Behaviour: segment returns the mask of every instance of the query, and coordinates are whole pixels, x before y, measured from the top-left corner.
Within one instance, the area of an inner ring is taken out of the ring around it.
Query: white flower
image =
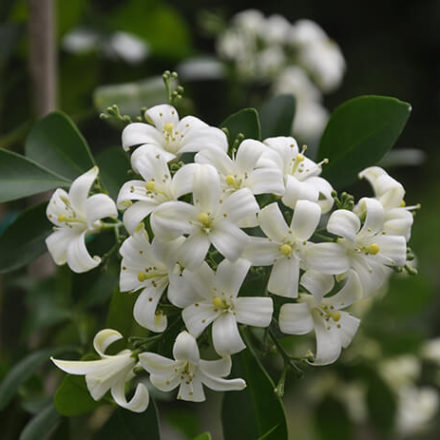
[[[277,203],[273,203],[262,209],[258,215],[260,227],[268,238],[253,237],[250,245],[245,252],[244,257],[250,260],[253,265],[273,265],[268,284],[268,291],[275,294],[293,298],[297,296],[300,267],[308,240],[314,232],[319,222],[321,215],[321,209],[316,203],[300,199],[296,205],[290,226],[287,225]]]
[[[318,203],[321,207],[323,213],[328,212],[331,208],[333,204],[333,199],[331,195],[333,188],[325,179],[318,177],[321,172],[321,166],[325,161],[317,164],[304,156],[304,150],[300,153],[296,140],[291,137],[275,137],[264,140],[265,144],[276,153],[268,160],[273,160],[278,168],[282,171],[285,181],[285,193],[282,198],[283,203],[294,210],[297,200],[308,200]]]
[[[435,363],[439,365],[440,367],[440,338],[436,338],[425,341],[421,349],[421,355],[423,358]]]
[[[149,395],[146,387],[143,383],[138,383],[133,397],[127,402],[125,391],[125,384],[135,376],[133,370],[137,362],[133,356],[131,351],[127,349],[122,351],[115,355],[106,355],[105,351],[112,343],[122,338],[121,334],[115,330],[109,329],[104,329],[97,333],[93,342],[95,350],[100,356],[101,360],[83,361],[67,361],[51,358],[52,361],[61,369],[69,374],[78,375],[85,375],[87,387],[93,399],[99,401],[110,389],[113,398],[118,405],[134,412],[142,412],[147,408],[149,401]]]
[[[206,148],[218,148],[226,151],[228,145],[226,136],[224,132],[217,128],[208,126],[207,124],[195,117],[189,116],[180,119],[176,109],[168,104],[154,106],[145,112],[145,117],[151,124],[139,123],[131,123],[123,130],[122,137],[123,148],[126,150],[133,146],[140,145],[146,145],[162,150],[166,161],[172,160],[186,152],[196,152]]]
[[[356,272],[350,272],[345,284],[339,292],[330,297],[322,297],[322,290],[315,295],[301,294],[296,304],[285,304],[280,308],[279,323],[282,333],[301,335],[306,334],[314,330],[316,337],[316,356],[313,362],[314,365],[326,365],[334,362],[340,356],[341,350],[349,345],[359,326],[360,320],[341,310],[347,307],[362,296],[362,287]]]
[[[268,152],[267,147],[259,141],[248,139],[242,142],[233,158],[230,158],[227,153],[219,150],[204,150],[196,155],[195,161],[202,164],[210,164],[216,168],[221,178],[221,183],[224,190],[228,192],[232,192],[242,188],[249,188],[253,194],[260,194],[267,193],[271,194],[282,195],[284,191],[283,176],[281,172],[273,163],[268,161],[265,166],[261,165],[261,158],[265,156]]]
[[[249,241],[248,235],[240,229],[243,222],[247,225],[256,226],[256,217],[259,207],[254,197],[248,188],[243,188],[226,197],[221,193],[220,178],[216,169],[209,165],[198,165],[194,176],[193,189],[193,199],[194,205],[180,201],[163,203],[154,212],[151,218],[151,225],[156,236],[166,240],[186,235],[186,239],[176,255],[176,261],[180,262],[184,267],[197,268],[203,261],[211,244],[223,255],[233,262],[239,257]]]
[[[67,263],[71,270],[77,273],[86,272],[98,266],[101,260],[98,256],[91,257],[87,250],[85,243],[85,237],[90,234],[98,232],[102,225],[100,219],[107,217],[117,217],[117,212],[115,204],[111,198],[104,194],[96,194],[88,197],[90,189],[99,172],[96,166],[77,178],[72,184],[68,194],[62,189],[56,189],[50,200],[46,212],[49,219],[55,226],[54,231],[46,240],[46,244],[53,259],[58,266]]]
[[[245,34],[256,35],[264,24],[265,19],[263,14],[259,10],[253,9],[249,9],[240,12],[236,14],[233,18],[233,25]]]
[[[188,330],[196,338],[212,323],[212,335],[214,348],[219,355],[227,355],[236,353],[244,349],[245,345],[240,335],[237,324],[238,323],[260,327],[267,327],[271,321],[273,310],[272,298],[266,297],[236,297],[251,265],[247,260],[240,259],[233,263],[225,259],[220,263],[215,274],[206,263],[196,272],[185,272],[184,276],[192,285],[195,292],[190,295],[180,295],[179,307],[184,307],[182,314],[183,319]]]
[[[410,237],[413,220],[413,216],[410,210],[419,208],[415,206],[406,207],[404,201],[405,191],[402,185],[389,175],[386,171],[379,167],[374,166],[366,169],[359,173],[359,178],[366,178],[372,186],[376,197],[380,202],[385,210],[384,229],[388,234],[395,235],[403,235],[408,242]]]
[[[281,15],[277,14],[273,14],[265,19],[261,25],[259,35],[261,39],[270,45],[280,45],[284,44],[289,35],[292,27],[291,23],[287,20]]]
[[[156,149],[148,146],[143,146],[136,149],[131,158],[132,168],[145,180],[131,180],[126,182],[120,190],[117,201],[118,208],[123,209],[127,208],[123,217],[124,224],[129,232],[131,233],[142,220],[157,208],[162,203],[172,200],[176,200],[181,196],[191,191],[192,187],[193,176],[195,168],[195,164],[188,164],[179,169],[172,178],[164,155]],[[131,200],[137,200],[133,205]]]
[[[357,215],[350,211],[342,209],[334,211],[329,218],[327,226],[329,232],[340,237],[336,243],[318,243],[310,246],[307,250],[307,263],[310,268],[326,273],[342,273],[344,265],[356,271],[360,279],[366,296],[378,290],[388,278],[391,266],[404,266],[406,259],[406,242],[404,237],[389,235],[384,230],[384,209],[379,201],[369,198],[363,198],[359,203],[360,211],[365,213],[365,220],[363,224]],[[332,266],[337,264],[337,268]]]
[[[168,295],[179,295],[185,288],[185,284],[180,275],[180,269],[174,262],[173,254],[184,240],[183,236],[173,241],[160,241],[156,239],[150,244],[147,233],[141,224],[134,232],[132,236],[125,240],[119,251],[122,256],[120,278],[120,291],[125,292],[132,292],[142,289],[136,301],[133,312],[135,320],[142,326],[154,332],[163,332],[167,326],[167,317],[161,311],[157,312],[157,306],[166,288],[168,287]]]
[[[203,385],[216,391],[222,391],[243,390],[246,386],[244,379],[224,379],[224,377],[230,374],[231,366],[231,361],[230,357],[225,357],[221,359],[213,361],[209,361],[200,359],[200,353],[195,338],[185,331],[182,331],[177,337],[173,349],[173,355],[175,360],[164,357],[155,353],[146,352],[139,354],[139,359],[141,364],[150,374],[151,383],[157,388],[163,391],[169,391],[174,389],[179,386],[177,398],[178,399],[196,402],[200,402],[205,400]]]

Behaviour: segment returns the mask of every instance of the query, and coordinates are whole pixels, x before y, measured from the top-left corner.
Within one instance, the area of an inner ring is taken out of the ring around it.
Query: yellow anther
[[[341,313],[338,311],[334,312],[329,312],[329,314],[333,320],[334,322],[338,322],[341,318]]]
[[[380,247],[375,243],[372,244],[366,247],[366,252],[370,254],[375,255],[380,251]]]
[[[288,244],[282,244],[284,245],[280,246],[280,251],[283,255],[287,256],[291,254],[292,250],[292,247]]]
[[[400,203],[400,207],[402,207],[402,208],[406,206],[406,203],[403,199]]]
[[[206,227],[209,227],[211,223],[211,220],[209,214],[208,214],[204,212],[198,214],[198,221],[203,225]]]
[[[174,134],[173,133],[173,131],[174,125],[170,122],[166,122],[168,123],[165,123],[163,128],[165,132],[166,132],[170,135]]]
[[[225,179],[225,180],[227,184],[227,185],[231,186],[235,186],[236,182],[235,177],[231,175],[227,175]]]
[[[67,216],[63,213],[61,213],[60,215],[59,213],[58,220],[59,222],[63,222],[67,220]]]
[[[299,165],[305,160],[305,156],[302,154],[300,153],[296,155],[293,165],[291,173],[293,175],[296,171]]]
[[[149,180],[151,181],[146,182],[145,187],[148,191],[155,191],[155,182],[153,180]]]
[[[212,299],[212,304],[217,308],[224,308],[226,307],[226,303],[225,302],[222,298],[218,297],[214,297],[213,301]]]
[[[157,327],[160,324],[163,318],[164,314],[161,310],[157,310],[155,314],[154,321],[154,323]]]
[[[145,281],[147,278],[147,274],[143,272],[139,272],[137,276],[138,281],[141,282]]]
[[[299,153],[300,154],[297,154],[295,161],[301,162],[305,160],[305,156],[303,154]]]

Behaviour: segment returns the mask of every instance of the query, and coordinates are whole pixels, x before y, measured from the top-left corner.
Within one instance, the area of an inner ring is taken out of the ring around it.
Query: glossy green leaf
[[[167,96],[162,77],[159,76],[136,82],[113,85],[107,85],[98,87],[94,92],[93,97],[95,108],[99,111],[104,111],[106,108],[115,104],[119,107],[121,114],[127,114],[133,116],[138,116],[141,108],[145,107],[149,107],[167,102]]]
[[[206,432],[204,433],[203,433],[194,438],[193,440],[211,440],[212,438],[210,433]]]
[[[260,108],[259,112],[261,124],[261,135],[262,139],[278,136],[290,136],[292,133],[292,126],[294,118],[296,106],[296,102],[294,96],[290,95],[278,95],[270,99]]]
[[[100,178],[112,198],[116,200],[121,187],[128,179],[128,172],[131,168],[129,159],[127,153],[123,151],[122,147],[110,147],[99,153],[95,158],[100,170]]]
[[[357,178],[357,174],[363,169],[377,163],[391,148],[395,143],[403,130],[411,112],[411,108],[409,104],[390,97],[376,96],[362,96],[348,101],[337,108],[332,114],[321,139],[318,154],[318,160],[329,158],[329,163],[324,166],[322,175],[326,178],[337,188],[351,184]]]
[[[99,406],[103,404],[103,400],[98,402],[92,399],[86,385],[84,376],[66,375],[58,388],[54,397],[54,406],[59,413],[65,416],[75,416],[87,413],[92,411]]]
[[[41,166],[37,163],[30,159],[13,152],[0,148],[0,203],[18,199],[40,193],[60,187],[70,187],[71,181]]]
[[[222,423],[225,440],[259,439],[274,440],[284,440],[288,439],[286,420],[282,401],[274,392],[275,385],[261,365],[259,360],[247,349],[234,357],[231,377],[240,377],[246,380],[247,388],[242,391],[225,393],[222,408]]]
[[[318,406],[315,413],[315,421],[318,435],[321,440],[335,439],[342,440],[349,440],[353,439],[354,432],[352,423],[343,404],[339,401],[331,397],[326,397]]]
[[[65,352],[72,351],[73,347],[58,347],[56,348],[50,348],[37,351],[25,357],[11,369],[0,385],[0,410],[6,407],[17,392],[19,386],[32,376],[39,367],[46,363],[49,363],[50,356],[55,356]]]
[[[160,435],[158,415],[156,406],[151,398],[149,405],[146,411],[142,413],[136,413],[120,408],[116,409],[108,421],[94,438],[94,440],[137,440],[141,439],[156,440],[160,440]]]
[[[84,173],[95,165],[94,159],[84,138],[70,118],[62,112],[53,112],[37,122],[32,129],[26,140],[25,147],[25,152],[26,156],[50,170],[68,179],[73,180],[79,175]]]
[[[243,134],[245,139],[252,139],[261,140],[261,130],[258,112],[253,108],[245,108],[231,115],[222,122],[220,126],[228,129],[228,135],[230,146],[234,141],[239,133]]]
[[[56,410],[52,403],[51,403],[46,407],[34,417],[30,421],[24,428],[20,435],[19,440],[40,440],[46,438],[51,431],[60,421],[61,417]]]
[[[52,231],[52,225],[48,220],[46,214],[46,209],[47,203],[46,202],[33,206],[22,212],[16,218],[6,229],[0,237],[0,274],[8,272],[19,268],[31,262],[47,250],[45,239]]]

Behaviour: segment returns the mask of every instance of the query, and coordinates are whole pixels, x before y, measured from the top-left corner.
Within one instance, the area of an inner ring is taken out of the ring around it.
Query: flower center
[[[235,176],[231,175],[227,175],[225,179],[226,184],[236,189],[239,189],[241,186],[241,179],[237,179]]]
[[[83,221],[77,218],[73,217],[69,217],[67,216],[63,213],[59,214],[59,215],[57,219],[59,222],[63,222],[67,224],[70,223],[84,223]],[[73,215],[75,215],[74,212]]]
[[[168,194],[164,191],[161,190],[157,188],[156,183],[154,179],[150,179],[152,180],[147,181],[145,185],[145,187],[147,191],[147,193],[153,193],[162,195],[168,198]]]
[[[282,255],[287,256],[291,255],[292,251],[293,250],[291,245],[287,244],[282,244],[279,249]]]
[[[225,300],[217,296],[213,298],[212,303],[216,308],[221,309],[227,309],[228,307],[228,306]]]
[[[362,247],[361,249],[364,253],[374,255],[378,254],[378,253],[380,250],[380,248],[378,244],[374,243],[367,246]]]
[[[205,212],[203,212],[198,214],[198,220],[205,228],[209,228],[211,226],[212,222],[212,220],[209,214]]]
[[[297,154],[294,160],[291,172],[292,175],[294,175],[298,168],[301,163],[305,160],[305,156],[301,153],[300,153],[298,154]]]

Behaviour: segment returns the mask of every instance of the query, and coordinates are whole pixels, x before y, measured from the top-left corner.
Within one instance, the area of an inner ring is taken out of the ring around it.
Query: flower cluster
[[[340,85],[345,69],[345,60],[339,48],[316,22],[304,19],[292,24],[279,14],[266,17],[258,10],[245,10],[235,15],[230,26],[218,37],[217,48],[220,57],[232,63],[238,76],[245,81],[262,81],[270,83],[274,94],[293,94],[296,99],[296,116],[293,128],[293,133],[303,139],[315,139],[322,131],[328,118],[328,112],[322,104],[322,93],[332,92]]]
[[[136,177],[122,185],[116,204],[105,194],[88,195],[99,170],[94,168],[78,178],[67,193],[57,189],[50,202],[46,213],[57,229],[46,241],[56,264],[67,263],[74,272],[84,272],[99,265],[99,257],[89,257],[84,237],[107,227],[125,227],[127,233],[119,249],[121,257],[120,288],[122,292],[139,292],[133,311],[134,318],[141,326],[158,335],[147,337],[143,343],[113,355],[106,354],[106,348],[123,335],[111,329],[102,330],[95,338],[94,346],[101,359],[93,361],[53,361],[68,373],[84,375],[92,397],[100,400],[109,389],[117,404],[133,411],[142,411],[148,406],[147,373],[152,386],[166,392],[179,386],[178,399],[204,401],[203,385],[215,390],[242,390],[246,385],[243,379],[224,379],[231,371],[231,356],[247,348],[241,330],[246,326],[266,329],[277,326],[286,335],[300,335],[315,331],[316,353],[309,361],[316,365],[333,363],[355,335],[360,321],[346,310],[353,302],[371,295],[384,284],[391,271],[406,265],[407,247],[413,216],[403,202],[404,188],[379,167],[370,167],[360,174],[372,184],[375,195],[344,206],[336,196],[330,183],[319,175],[325,162],[317,163],[306,157],[293,137],[276,137],[263,140],[246,139],[230,150],[225,132],[189,115],[181,119],[172,105],[158,105],[145,112],[146,123],[131,123],[122,132],[122,147],[131,152],[131,165]],[[156,339],[181,317],[184,325],[174,344],[172,360],[150,350]],[[212,346],[219,358],[211,361],[201,360],[198,341],[206,336],[209,327],[212,337]],[[127,402],[124,385],[133,379],[137,385],[133,397]],[[259,291],[249,288],[249,279],[267,286]],[[274,320],[274,302],[284,297],[278,314]],[[117,214],[116,206],[122,213],[123,224],[114,219]]]

